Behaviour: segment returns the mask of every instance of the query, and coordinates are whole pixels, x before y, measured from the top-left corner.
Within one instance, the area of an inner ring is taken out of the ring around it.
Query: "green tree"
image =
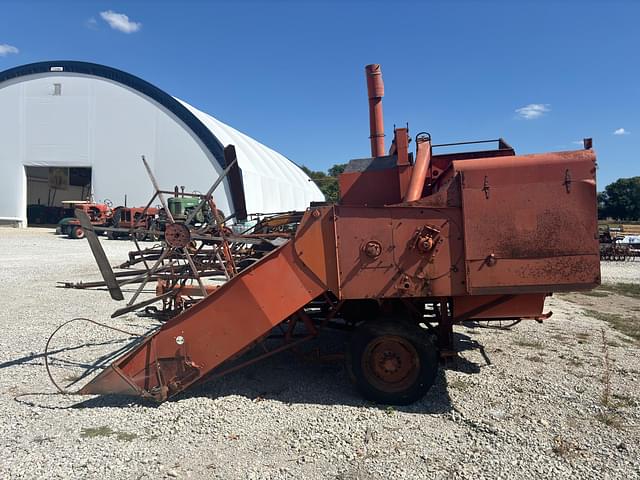
[[[329,176],[333,177],[337,177],[344,172],[345,168],[346,168],[347,164],[336,164],[331,167],[328,171]]]
[[[322,171],[314,171],[305,166],[302,166],[302,170],[313,180],[325,196],[327,202],[335,203],[339,201],[339,190],[338,177],[344,170],[347,164],[335,164],[328,170],[328,174]]]
[[[605,193],[603,192],[598,192],[597,194],[597,198],[598,218],[601,219],[605,219],[608,217],[607,212],[607,206],[606,202],[607,198]]]
[[[605,191],[598,194],[598,209],[600,218],[612,218],[618,220],[636,220],[640,219],[640,177],[633,177],[629,178],[621,178],[605,187]]]

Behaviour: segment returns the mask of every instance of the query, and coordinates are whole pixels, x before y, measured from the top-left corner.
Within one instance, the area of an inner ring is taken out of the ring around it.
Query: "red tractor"
[[[112,204],[108,199],[101,203],[95,203],[88,201],[64,201],[62,202],[65,207],[82,210],[89,216],[91,223],[95,226],[106,226],[110,225],[113,213],[111,208]],[[79,239],[84,238],[84,232],[78,219],[74,217],[66,217],[59,221],[56,232],[60,234],[66,235],[70,238],[75,239]]]
[[[158,208],[147,208],[145,212],[145,207],[132,207],[118,206],[113,211],[111,226],[115,229],[128,229],[132,232],[128,232],[113,230],[107,230],[107,238],[114,239],[126,237],[130,235],[135,235],[136,240],[157,240],[157,237],[150,230],[154,229],[158,212]]]

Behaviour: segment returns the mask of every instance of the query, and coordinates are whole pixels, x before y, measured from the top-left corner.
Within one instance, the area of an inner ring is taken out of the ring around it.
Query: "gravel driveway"
[[[81,291],[55,288],[56,281],[98,278],[87,242],[56,237],[51,229],[0,229],[0,323],[3,330],[0,352],[0,478],[100,478],[119,479],[162,478],[330,478],[334,479],[441,478],[640,478],[640,344],[611,328],[608,324],[584,312],[600,308],[597,297],[582,295],[552,297],[546,304],[555,315],[543,324],[524,322],[509,331],[462,326],[455,329],[460,358],[447,364],[427,397],[410,407],[393,408],[366,403],[357,395],[340,363],[321,363],[286,353],[188,392],[158,406],[126,398],[99,398],[57,395],[46,374],[42,354],[47,337],[59,324],[74,317],[87,317],[138,333],[153,327],[153,321],[132,315],[111,321],[109,316],[117,306],[104,291]],[[50,347],[55,353],[54,377],[69,384],[87,363],[126,344],[121,335],[81,322],[62,329]],[[640,262],[602,264],[605,282],[640,282]],[[103,241],[112,262],[123,261],[130,245],[127,241]],[[321,349],[333,349],[345,340],[338,334],[330,334],[317,343]],[[629,314],[640,318],[640,301],[627,298]]]

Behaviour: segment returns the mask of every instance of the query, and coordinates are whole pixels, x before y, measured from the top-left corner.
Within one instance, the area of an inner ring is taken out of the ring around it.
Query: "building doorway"
[[[91,200],[91,185],[92,171],[90,167],[25,167],[27,183],[27,221],[30,226],[45,225],[54,225],[65,216],[63,201],[74,201]]]

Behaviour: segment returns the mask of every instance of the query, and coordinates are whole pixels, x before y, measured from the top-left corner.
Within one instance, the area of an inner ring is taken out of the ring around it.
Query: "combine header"
[[[84,394],[128,394],[164,401],[196,383],[216,377],[314,338],[324,329],[333,327],[352,332],[346,354],[347,366],[360,392],[367,398],[384,403],[406,404],[420,399],[432,385],[437,373],[439,356],[452,353],[453,324],[468,320],[490,321],[547,318],[543,313],[544,299],[553,292],[589,289],[600,283],[598,230],[596,216],[595,155],[586,141],[585,150],[520,156],[502,139],[496,141],[496,149],[436,155],[436,149],[460,144],[433,145],[429,133],[415,135],[415,155],[408,150],[411,140],[407,127],[395,129],[390,149],[385,151],[382,115],[383,88],[380,65],[368,65],[366,71],[370,103],[372,157],[351,161],[340,179],[340,204],[312,206],[305,212],[294,236],[143,338],[78,392]],[[191,244],[192,231],[177,220],[166,240],[177,250]],[[282,343],[268,351],[269,340],[280,339]],[[251,348],[263,342],[259,355]]]

